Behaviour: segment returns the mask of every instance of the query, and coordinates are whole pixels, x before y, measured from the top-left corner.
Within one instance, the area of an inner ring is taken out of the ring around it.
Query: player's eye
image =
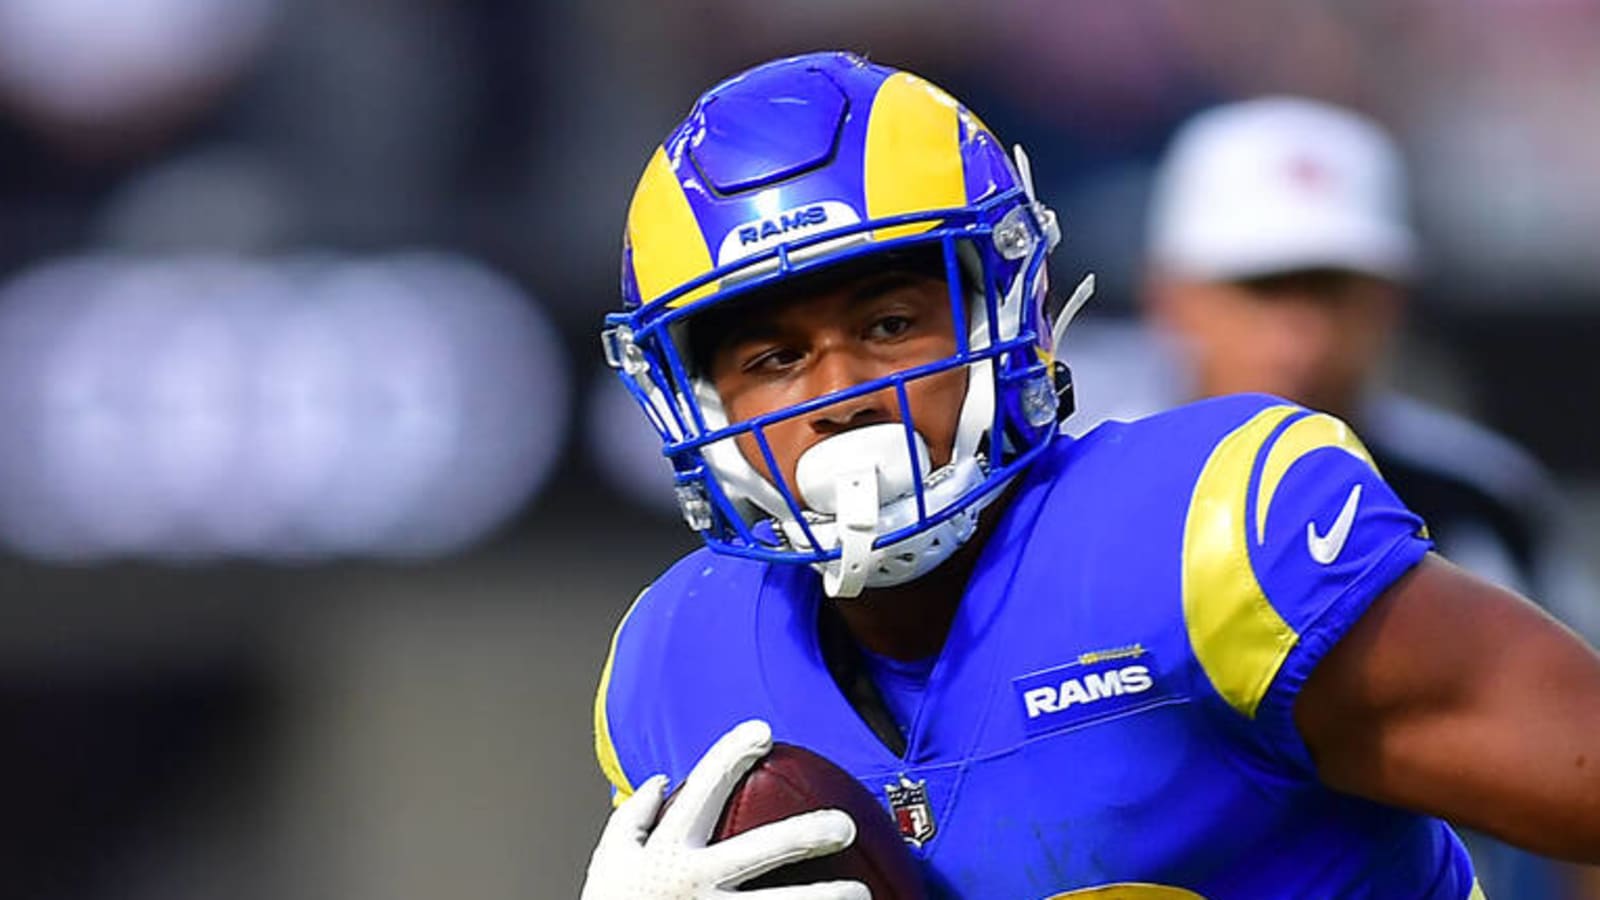
[[[903,335],[911,329],[914,323],[911,317],[899,314],[888,314],[877,317],[873,320],[868,329],[868,336],[875,339],[892,339]]]
[[[745,354],[745,359],[740,370],[751,373],[772,372],[780,371],[800,361],[801,353],[792,347],[782,346],[773,346],[766,348],[756,348]]]

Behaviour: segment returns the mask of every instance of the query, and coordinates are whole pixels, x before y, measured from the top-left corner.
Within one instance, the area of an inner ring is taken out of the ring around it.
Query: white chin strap
[[[864,588],[902,584],[922,575],[944,561],[973,533],[981,503],[976,503],[937,526],[887,546],[874,548],[877,537],[916,523],[919,515],[915,489],[916,474],[921,474],[925,507],[929,516],[945,508],[983,478],[976,461],[956,462],[930,473],[927,447],[921,436],[913,433],[917,469],[912,469],[904,424],[896,422],[861,427],[827,438],[801,455],[796,472],[797,487],[808,509],[807,526],[823,549],[840,548],[840,558],[816,565],[823,577],[824,590],[830,597],[858,597]],[[784,516],[779,521],[788,539],[797,546],[811,545],[799,523]]]
[[[879,504],[879,471],[875,465],[838,472],[833,488],[839,500],[835,516],[836,531],[842,554],[837,564],[824,567],[823,574],[825,591],[831,596],[855,597],[866,585],[874,541],[877,535]]]

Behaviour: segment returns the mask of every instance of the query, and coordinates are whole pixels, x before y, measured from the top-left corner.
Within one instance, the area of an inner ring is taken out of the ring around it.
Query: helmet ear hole
[[[1064,422],[1075,410],[1075,391],[1070,368],[1063,362],[1056,360],[1051,363],[1051,375],[1055,393],[1057,397],[1057,423]]]

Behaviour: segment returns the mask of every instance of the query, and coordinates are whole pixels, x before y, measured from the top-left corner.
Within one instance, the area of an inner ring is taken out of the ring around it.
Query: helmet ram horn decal
[[[609,360],[659,433],[675,472],[677,496],[688,523],[716,551],[762,560],[815,565],[830,596],[855,596],[865,587],[904,583],[937,566],[974,532],[979,511],[1051,440],[1067,410],[1062,403],[1063,369],[1054,363],[1055,339],[1045,317],[1046,257],[1060,239],[1054,215],[1035,199],[1025,155],[1012,160],[985,125],[944,91],[916,76],[841,53],[817,53],[771,62],[730,78],[708,91],[653,154],[631,200],[622,255],[623,311],[607,317],[603,343]],[[844,263],[911,251],[942,260],[956,324],[957,350],[950,358],[734,423],[689,351],[687,336],[699,316],[733,302],[758,304],[774,285]],[[899,398],[901,427],[871,429],[875,453],[892,456],[864,486],[866,501],[807,504],[798,486],[758,472],[735,443],[746,434],[770,458],[763,429],[828,403],[887,389]],[[950,461],[932,470],[905,396],[906,383],[960,366],[969,373]]]

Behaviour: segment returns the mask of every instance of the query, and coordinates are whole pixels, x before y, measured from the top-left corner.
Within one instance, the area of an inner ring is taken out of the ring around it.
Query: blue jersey
[[[1032,467],[983,548],[900,755],[879,739],[836,686],[818,646],[820,587],[812,571],[694,552],[644,592],[617,630],[596,703],[597,748],[602,767],[620,794],[657,771],[679,781],[718,736],[744,718],[766,718],[777,739],[810,747],[848,770],[898,814],[936,896],[1021,900],[1083,896],[1131,898],[1467,898],[1475,893],[1470,861],[1448,826],[1437,820],[1369,802],[1322,787],[1293,719],[1292,704],[1311,670],[1382,591],[1417,563],[1431,547],[1422,522],[1398,501],[1344,423],[1271,398],[1242,396],[1200,403],[1134,423],[1110,423],[1073,442],[1064,438]]]

